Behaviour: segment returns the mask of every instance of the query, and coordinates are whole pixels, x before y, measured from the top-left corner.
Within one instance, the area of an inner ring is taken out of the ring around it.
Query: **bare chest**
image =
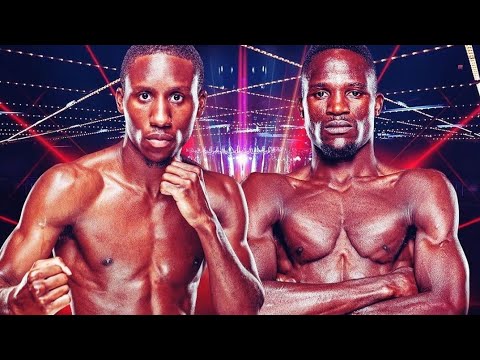
[[[338,268],[340,262],[364,269],[374,263],[380,264],[391,263],[397,260],[411,235],[410,231],[407,207],[404,202],[399,200],[394,187],[382,189],[367,186],[357,187],[352,186],[348,190],[341,192],[326,187],[315,192],[299,190],[285,205],[285,215],[280,224],[280,233],[283,237],[280,241],[290,261],[299,265],[320,261],[327,263],[334,262]]]
[[[129,196],[125,193],[114,197],[110,192],[109,196],[100,196],[93,206],[87,210],[67,232],[60,246],[66,261],[84,272],[94,274],[96,279],[103,274],[106,281],[145,281],[149,279],[153,284],[165,283],[171,286],[183,286],[194,281],[203,262],[204,257],[202,248],[196,232],[182,217],[174,201],[170,198],[154,201],[138,196]]]

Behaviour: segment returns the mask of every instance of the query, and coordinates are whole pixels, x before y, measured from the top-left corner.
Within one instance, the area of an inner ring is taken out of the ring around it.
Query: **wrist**
[[[8,292],[6,305],[7,309],[7,315],[16,315],[15,306],[14,304],[15,298],[16,287],[11,287],[9,292]]]
[[[211,216],[206,216],[198,218],[192,226],[199,234],[199,235],[203,233],[207,234],[216,232],[216,229],[218,220],[217,220],[215,215]]]
[[[397,278],[398,274],[394,273],[388,274],[388,278],[384,287],[387,298],[392,298],[397,296],[397,288],[398,290],[397,283]]]

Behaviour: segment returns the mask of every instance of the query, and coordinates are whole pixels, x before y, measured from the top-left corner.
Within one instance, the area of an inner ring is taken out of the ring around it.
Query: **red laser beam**
[[[390,163],[396,162],[394,161],[398,158],[399,158],[402,153],[413,143],[429,128],[431,124],[432,124],[438,119],[442,116],[441,115],[449,109],[448,107],[441,109],[439,113],[433,118],[431,118],[430,122],[425,126],[423,128],[420,132],[416,134],[402,150],[392,159]],[[453,103],[440,91],[439,91],[442,96],[446,99],[447,103],[452,104],[451,106],[453,106]],[[459,114],[458,110],[456,110],[457,114]],[[452,110],[456,108],[452,107]]]
[[[74,139],[65,132],[63,130],[61,133],[65,135],[68,140],[75,146],[84,154],[86,154],[85,150],[83,150],[77,142],[73,140]],[[31,106],[34,107],[46,93],[48,91],[45,91],[41,94],[33,101]],[[44,114],[46,116],[48,115],[44,109],[38,106],[38,110]],[[52,117],[50,120],[53,124],[58,125]],[[31,101],[31,97],[27,96],[26,97]]]
[[[62,153],[58,150],[49,142],[41,136],[38,136],[34,138],[43,146],[53,154],[56,158],[62,162],[69,162],[72,160],[66,155]],[[0,109],[6,112],[9,112],[8,116],[24,128],[28,127],[29,125],[25,120],[15,114],[11,113],[13,111],[9,107],[0,101]],[[38,134],[33,128],[28,130],[28,134],[34,135]]]
[[[398,51],[400,47],[400,45],[396,45],[394,49],[383,68],[377,80],[377,84],[379,84],[384,75],[386,71],[390,65],[394,57]]]
[[[100,63],[96,57],[93,51],[89,45],[85,45],[86,48],[89,54],[94,62],[98,67],[97,68],[102,76],[108,85],[110,82],[110,81],[106,75]],[[109,88],[113,96],[115,96],[115,90],[110,86]]]
[[[21,180],[17,185],[14,190],[10,195],[11,198],[18,190],[28,178],[32,173],[49,153],[47,150],[41,157],[31,168],[27,173]]]
[[[18,222],[9,218],[5,216],[0,215],[0,220],[15,226],[16,224],[17,226]]]
[[[471,220],[465,223],[460,225],[459,228],[460,229],[467,227],[474,224],[478,222],[480,222],[480,217],[478,217],[476,218]]]
[[[416,168],[425,160],[438,149],[443,146],[445,142],[457,133],[461,129],[458,127],[454,127],[451,131],[447,133],[444,137],[428,149],[416,160],[406,165],[407,168]],[[469,114],[466,118],[461,121],[458,125],[462,126],[467,124],[476,116],[480,113],[480,106],[479,106]]]

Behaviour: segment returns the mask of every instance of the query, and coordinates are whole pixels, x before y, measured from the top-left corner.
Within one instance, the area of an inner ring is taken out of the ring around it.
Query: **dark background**
[[[379,89],[394,103],[386,101],[383,113],[376,119],[375,146],[378,157],[384,162],[401,167],[412,165],[437,169],[445,173],[456,189],[459,201],[460,215],[459,237],[470,266],[471,314],[480,314],[480,290],[479,281],[480,247],[478,241],[480,222],[468,223],[480,217],[479,188],[480,172],[477,158],[480,154],[480,122],[477,115],[460,129],[451,126],[461,122],[479,107],[479,95],[464,45],[370,45],[379,76]],[[210,169],[230,174],[240,180],[252,171],[287,172],[309,161],[310,151],[298,112],[292,104],[296,96],[297,81],[284,79],[296,78],[306,47],[302,45],[197,45],[205,65],[205,84],[209,95],[207,112],[197,124],[191,140],[184,149],[185,153]],[[0,142],[22,130],[21,122],[32,124],[118,78],[120,65],[128,45],[0,45]],[[0,245],[12,231],[31,186],[45,170],[58,162],[72,160],[120,141],[123,134],[123,120],[118,115],[111,92],[108,88],[34,127],[37,132],[54,132],[41,137],[0,143]],[[433,147],[434,151],[420,162],[414,163]],[[473,49],[478,59],[480,46],[474,45]],[[399,57],[385,62],[393,54]],[[240,91],[235,89],[251,87]]]

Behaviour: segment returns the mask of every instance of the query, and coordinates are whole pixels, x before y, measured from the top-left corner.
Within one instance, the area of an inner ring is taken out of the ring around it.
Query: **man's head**
[[[304,119],[307,133],[314,146],[326,159],[345,159],[351,157],[373,137],[373,127],[374,117],[379,115],[383,104],[383,96],[377,93],[377,82],[374,64],[371,54],[366,46],[352,45],[315,45],[310,48],[307,54],[302,68],[301,81],[301,97],[299,101],[299,109]]]
[[[129,69],[137,57],[161,53],[166,54],[189,60],[193,63],[196,73],[198,76],[198,89],[199,93],[203,89],[204,77],[204,67],[203,62],[197,50],[192,45],[132,45],[127,51],[122,62],[120,74],[121,85],[124,89],[125,81]]]
[[[168,164],[172,158],[179,155],[181,148],[192,134],[195,119],[203,114],[206,102],[206,92],[202,90],[204,73],[203,63],[197,51],[193,46],[178,45],[139,45],[131,47],[127,52],[121,66],[121,87],[117,89],[116,97],[118,110],[125,116],[126,125],[126,134],[125,143],[131,143],[143,156],[147,164],[161,166]]]

